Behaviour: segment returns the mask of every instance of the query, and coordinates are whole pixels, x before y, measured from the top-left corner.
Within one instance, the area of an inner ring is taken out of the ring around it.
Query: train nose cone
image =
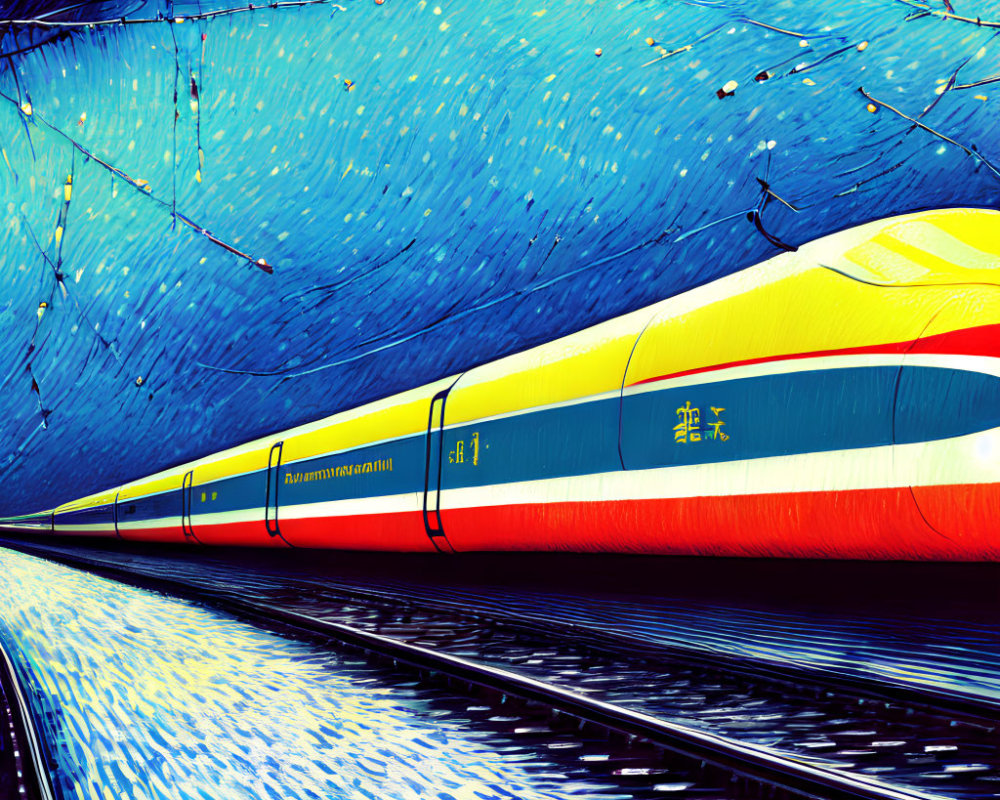
[[[905,356],[899,377],[894,416],[894,468],[902,485],[909,485],[920,514],[936,536],[931,539],[938,558],[956,560],[997,560],[1000,556],[1000,542],[996,521],[1000,516],[1000,287],[968,284],[953,287],[948,301],[932,319]]]

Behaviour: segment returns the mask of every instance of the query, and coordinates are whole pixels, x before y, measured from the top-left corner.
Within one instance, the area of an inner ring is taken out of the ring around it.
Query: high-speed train
[[[1000,211],[950,208],[897,217],[852,228],[643,309],[469,371],[40,512],[2,521],[5,527],[32,531],[179,543],[413,551],[547,550],[745,556],[961,560],[1000,560]]]

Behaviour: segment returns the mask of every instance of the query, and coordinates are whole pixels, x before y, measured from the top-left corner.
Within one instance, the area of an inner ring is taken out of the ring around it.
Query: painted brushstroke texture
[[[358,2],[249,12],[200,21],[86,27],[5,61],[0,77],[0,171],[5,205],[0,306],[0,513],[43,507],[461,370],[655,302],[853,224],[928,207],[995,206],[1000,197],[994,84],[970,86],[1000,73],[994,29],[915,10],[903,3],[625,2]],[[3,38],[3,53],[55,34],[22,29]],[[132,11],[106,3],[71,15],[83,19]],[[960,12],[987,20],[1000,8],[970,3]],[[156,16],[152,3],[132,16]],[[72,173],[72,202],[63,200]]]

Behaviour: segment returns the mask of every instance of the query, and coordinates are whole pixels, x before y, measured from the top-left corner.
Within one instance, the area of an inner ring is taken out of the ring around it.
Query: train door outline
[[[116,537],[122,538],[119,528],[119,522],[118,501],[120,493],[120,490],[115,493],[112,507],[114,528]]]
[[[272,445],[269,452],[266,474],[265,515],[265,528],[270,538],[279,537],[289,546],[293,546],[281,534],[279,522],[279,499],[278,495],[279,483],[279,474],[283,450],[283,439]],[[272,496],[273,498],[273,518],[272,515]]]
[[[193,492],[193,470],[189,470],[183,477],[181,491],[181,501],[182,505],[181,522],[182,531],[186,539],[190,539],[196,542],[200,543],[193,530],[193,526],[191,521]]]
[[[440,507],[441,482],[443,467],[443,435],[446,399],[457,380],[448,387],[434,395],[430,403],[425,453],[425,479],[423,503],[423,520],[426,534],[437,551],[444,553],[455,553],[454,549],[446,535],[441,517]],[[435,427],[435,411],[439,407],[437,424]]]

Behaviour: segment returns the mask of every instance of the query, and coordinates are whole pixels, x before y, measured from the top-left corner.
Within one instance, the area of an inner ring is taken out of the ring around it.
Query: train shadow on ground
[[[996,624],[1000,600],[1000,563],[890,562],[690,557],[555,553],[473,553],[450,555],[241,548],[192,547],[50,536],[44,540],[80,550],[113,548],[130,554],[231,564],[236,567],[377,585],[413,584],[473,589],[501,589],[529,594],[540,591],[611,598],[624,601],[670,601],[693,605],[727,606],[778,612],[790,610],[861,617],[895,617],[976,623]]]

